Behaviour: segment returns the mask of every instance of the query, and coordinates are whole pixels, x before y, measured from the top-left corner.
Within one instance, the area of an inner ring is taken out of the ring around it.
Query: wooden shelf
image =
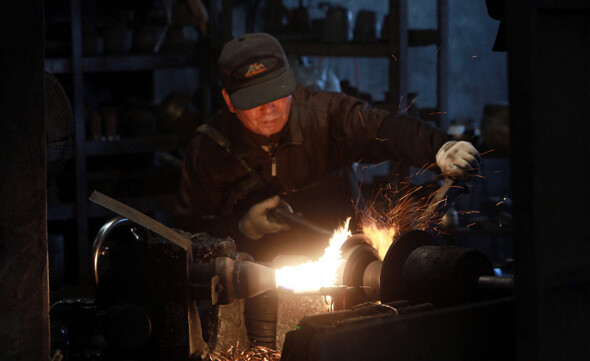
[[[87,141],[85,145],[85,151],[87,156],[127,154],[141,153],[155,151],[165,151],[176,150],[180,148],[180,137],[175,134],[163,134],[158,135],[134,138],[124,138],[112,141]]]
[[[198,65],[199,60],[196,55],[162,54],[130,54],[128,55],[104,56],[86,57],[82,59],[82,68],[85,73],[150,70],[162,68],[194,67]],[[67,74],[72,72],[72,58],[47,58],[45,61],[45,70],[53,74]]]
[[[282,43],[285,53],[290,54],[316,56],[347,57],[387,57],[392,55],[396,51],[391,49],[387,43],[376,42],[372,43],[351,42],[343,43],[301,42],[297,41],[283,41]]]
[[[359,42],[331,43],[308,41],[283,40],[281,43],[286,53],[290,54],[316,56],[351,57],[387,57],[397,53],[397,49],[392,49],[388,43],[384,42]],[[435,29],[416,29],[408,31],[408,38],[409,46],[424,46],[438,44],[440,32]]]

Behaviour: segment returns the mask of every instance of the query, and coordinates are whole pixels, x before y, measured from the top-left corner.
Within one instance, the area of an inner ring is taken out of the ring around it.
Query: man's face
[[[238,118],[247,129],[257,134],[269,137],[273,134],[278,133],[286,124],[288,120],[292,103],[292,95],[249,109],[244,110],[234,107],[224,88],[223,92],[224,98],[230,110],[235,113]]]

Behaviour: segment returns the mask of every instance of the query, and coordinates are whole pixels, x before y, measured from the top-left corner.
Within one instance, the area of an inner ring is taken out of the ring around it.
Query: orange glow
[[[319,292],[320,288],[334,286],[338,277],[340,267],[344,265],[340,249],[342,245],[351,235],[349,228],[350,219],[348,219],[343,226],[335,231],[331,239],[328,247],[324,250],[324,254],[316,261],[311,261],[294,266],[289,266],[277,269],[275,275],[277,287],[285,288],[292,290],[296,293],[306,293]]]
[[[433,185],[415,186],[402,182],[394,189],[390,184],[380,190],[378,197],[380,201],[368,202],[368,208],[362,213],[362,231],[371,241],[373,246],[378,252],[382,260],[395,239],[402,234],[412,229],[421,229],[431,224],[435,224],[440,221],[440,215],[431,215],[425,218],[421,217],[436,189]],[[433,165],[424,165],[418,174],[427,171]]]
[[[378,201],[368,202],[367,207],[361,215],[362,232],[369,238],[373,247],[378,251],[379,257],[383,259],[394,240],[402,234],[413,229],[423,229],[430,225],[439,223],[441,215],[435,214],[429,214],[423,218],[424,212],[431,198],[438,188],[435,183],[424,186],[415,186],[403,182],[393,189],[390,183],[379,192]],[[291,290],[297,293],[312,293],[317,292],[323,287],[338,286],[338,278],[345,264],[341,254],[340,248],[352,234],[349,228],[350,218],[344,225],[336,230],[322,256],[319,260],[306,262],[293,266],[289,266],[277,269],[275,273],[277,287]],[[425,165],[423,173],[433,165]]]
[[[382,260],[385,256],[388,250],[391,245],[393,240],[397,233],[396,228],[392,226],[388,227],[383,226],[381,227],[375,223],[371,223],[363,227],[363,232],[371,241],[373,247],[377,250],[379,255]]]

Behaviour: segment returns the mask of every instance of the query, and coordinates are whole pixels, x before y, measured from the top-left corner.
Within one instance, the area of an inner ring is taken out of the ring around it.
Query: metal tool
[[[431,221],[435,215],[444,215],[453,205],[460,196],[469,192],[467,185],[465,182],[447,178],[439,189],[435,193],[428,203],[427,207],[417,220],[415,225],[413,228],[417,230],[427,230]]]
[[[286,223],[292,226],[301,226],[321,234],[330,238],[332,237],[334,232],[325,229],[314,224],[308,220],[304,218],[301,214],[293,213],[286,209],[280,208],[276,208],[271,211],[271,215],[272,215]]]

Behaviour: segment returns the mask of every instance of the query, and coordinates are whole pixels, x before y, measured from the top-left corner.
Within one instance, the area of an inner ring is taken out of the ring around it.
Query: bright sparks
[[[275,274],[277,287],[280,287],[292,290],[298,293],[308,293],[317,292],[323,287],[328,287],[336,285],[340,267],[344,265],[344,261],[341,256],[341,245],[352,235],[348,228],[350,220],[349,218],[344,225],[335,231],[331,239],[328,247],[324,250],[324,254],[316,261],[311,261],[295,266],[288,266],[283,268],[277,269]]]
[[[422,217],[429,201],[438,188],[435,183],[424,186],[415,186],[402,182],[398,187],[392,189],[390,185],[380,191],[380,202],[368,202],[368,208],[362,215],[362,231],[370,240],[374,248],[378,251],[380,258],[384,258],[394,240],[400,235],[412,229],[423,229],[428,226],[439,223],[441,215],[433,214]],[[296,293],[316,293],[323,287],[337,286],[342,280],[338,279],[345,264],[342,258],[340,248],[351,235],[349,228],[350,218],[342,227],[336,230],[322,256],[319,260],[306,262],[295,266],[288,266],[276,270],[275,274],[277,287],[293,290]],[[431,167],[426,167],[425,171]],[[393,200],[390,196],[395,196]]]
[[[362,231],[371,241],[372,245],[378,252],[382,260],[384,258],[391,245],[398,236],[412,229],[421,229],[428,225],[438,222],[436,215],[429,216],[425,219],[421,218],[429,200],[436,190],[434,185],[420,186],[414,186],[409,183],[401,182],[394,189],[390,185],[380,190],[380,195],[375,199],[382,199],[378,202],[369,202],[367,210],[362,215]],[[423,173],[431,167],[426,165],[423,168]]]
[[[363,226],[363,233],[369,238],[371,242],[373,247],[377,250],[379,255],[383,260],[396,234],[396,230],[394,226],[388,227],[381,227],[374,223]]]

